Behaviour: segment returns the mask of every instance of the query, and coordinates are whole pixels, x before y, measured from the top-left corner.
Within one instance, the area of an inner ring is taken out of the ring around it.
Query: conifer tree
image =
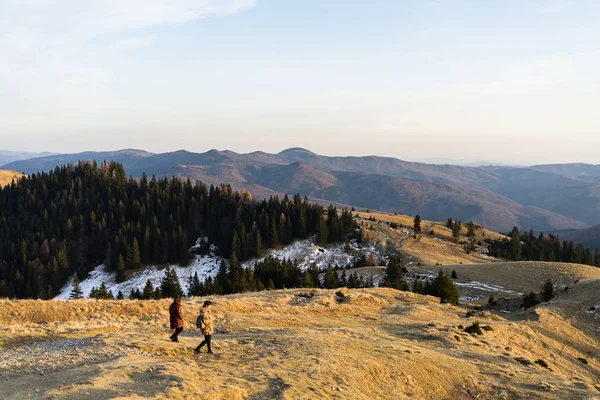
[[[256,258],[260,258],[262,254],[262,240],[261,236],[260,231],[257,231],[256,236],[256,245],[255,243],[256,248],[256,252],[255,254]]]
[[[173,298],[177,296],[182,296],[183,292],[180,285],[179,279],[175,271],[168,265],[165,270],[165,274],[162,280],[160,290],[163,297],[169,298]]]
[[[323,246],[327,245],[328,241],[328,236],[327,223],[323,216],[322,218],[321,216],[319,231],[317,237],[317,244]]]
[[[119,283],[124,282],[126,278],[125,263],[123,258],[121,254],[120,253],[117,266],[116,277],[116,282]]]
[[[421,217],[417,214],[414,219],[414,233],[415,237],[421,234]]]
[[[72,289],[70,295],[70,299],[82,299],[83,297],[83,292],[81,288],[80,287],[80,282],[77,276],[78,275],[75,275],[72,286]]]
[[[142,292],[142,296],[144,300],[149,300],[153,298],[154,296],[154,287],[151,281],[148,279],[146,283]]]
[[[128,246],[127,259],[127,268],[131,269],[135,269],[140,267],[141,263],[141,259],[138,241],[134,237],[132,244]]]
[[[600,268],[600,249],[596,249],[595,254],[595,266]]]
[[[271,221],[271,224],[269,232],[270,234],[270,247],[272,248],[276,248],[278,244],[278,233],[274,217]]]
[[[461,231],[461,227],[459,223],[459,221],[455,221],[452,228],[452,236],[455,241],[457,241],[460,237]]]
[[[119,290],[116,298],[118,300],[123,300],[124,298],[124,296],[121,290]]]
[[[324,288],[327,289],[333,289],[338,287],[338,281],[336,273],[331,265],[328,265],[328,266],[325,273],[324,280]]]
[[[542,287],[542,297],[544,302],[547,302],[551,300],[554,296],[554,289],[552,280],[548,279],[544,282],[544,283]]]
[[[471,220],[467,225],[467,237],[473,238],[475,235],[475,225]]]
[[[452,219],[453,218],[448,218],[448,219],[446,223],[446,227],[449,229],[453,229],[454,223]]]
[[[275,290],[275,286],[273,280],[271,279],[269,279],[268,283],[266,288],[268,289],[266,290],[272,291],[270,290]]]
[[[309,271],[305,271],[303,275],[303,282],[302,286],[305,288],[314,288],[315,286],[312,277],[311,273]]]

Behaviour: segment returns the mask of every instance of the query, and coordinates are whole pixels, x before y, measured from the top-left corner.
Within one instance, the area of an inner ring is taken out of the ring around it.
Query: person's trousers
[[[211,352],[211,335],[205,335],[205,338],[200,344],[197,348],[197,351],[205,345],[207,345],[208,351]]]
[[[176,328],[176,329],[172,336],[171,337],[171,338],[176,339],[178,339],[179,334],[185,329],[182,327],[178,327],[180,328]]]

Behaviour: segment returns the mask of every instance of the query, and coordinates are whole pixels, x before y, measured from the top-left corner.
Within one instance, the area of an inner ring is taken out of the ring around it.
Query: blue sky
[[[511,163],[576,162],[600,163],[600,50],[599,1],[519,1],[337,0],[0,0],[0,133],[4,150],[73,152],[133,147],[154,151],[226,149],[242,152],[261,150],[274,152],[299,145],[324,155],[385,155],[411,160],[449,159],[502,161]]]

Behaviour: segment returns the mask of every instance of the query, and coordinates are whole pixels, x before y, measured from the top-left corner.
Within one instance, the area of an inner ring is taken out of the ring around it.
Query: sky
[[[183,149],[200,152],[214,148],[245,152],[258,150],[277,152],[290,147],[303,147],[324,155],[379,155],[411,160],[463,160],[522,164],[577,162],[600,163],[600,0],[451,0],[81,0],[0,0],[0,150],[68,152],[138,148],[158,153]]]

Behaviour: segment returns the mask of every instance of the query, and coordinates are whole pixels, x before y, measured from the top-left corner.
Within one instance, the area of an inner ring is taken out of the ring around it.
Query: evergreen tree
[[[512,259],[517,261],[521,261],[522,246],[518,228],[514,227],[511,233],[510,238],[510,244],[509,253]]]
[[[595,254],[595,266],[600,268],[600,249],[596,249]]]
[[[467,237],[471,238],[475,237],[475,232],[476,228],[474,223],[471,220],[467,225]]]
[[[459,293],[453,281],[447,273],[445,274],[440,270],[438,275],[435,279],[432,288],[433,292],[432,294],[440,298],[442,303],[458,304],[459,298]]]
[[[141,259],[138,241],[134,237],[132,244],[128,246],[127,259],[127,268],[131,269],[135,269],[140,267],[141,263]]]
[[[83,292],[81,288],[80,287],[80,282],[77,276],[78,275],[75,275],[72,286],[72,289],[70,295],[70,299],[82,299],[83,297]]]
[[[405,280],[406,268],[398,258],[392,257],[389,261],[385,271],[385,274],[383,279],[382,286],[394,288],[400,290],[408,290],[408,285]]]
[[[422,280],[417,277],[417,278],[414,279],[412,291],[415,293],[420,294],[425,294],[425,288],[423,284]]]
[[[273,280],[271,279],[269,279],[268,283],[266,288],[268,289],[266,290],[272,291],[270,290],[275,290],[275,286]]]
[[[544,282],[544,283],[542,287],[542,297],[544,302],[547,302],[551,300],[554,296],[554,291],[553,284],[552,280],[548,279]]]
[[[319,231],[317,237],[317,242],[320,246],[324,246],[327,245],[328,241],[327,223],[325,219],[321,216],[319,227],[320,225]]]
[[[315,286],[311,273],[308,271],[306,271],[303,276],[303,287],[306,288],[314,288]]]
[[[119,283],[124,282],[126,278],[125,263],[123,258],[122,255],[119,255],[119,260],[117,265],[116,278],[116,282]]]
[[[165,274],[162,280],[160,289],[162,296],[168,298],[172,298],[184,295],[180,285],[179,279],[175,271],[168,265],[165,270]]]
[[[124,296],[121,290],[119,290],[116,298],[118,300],[123,300],[124,298]]]
[[[148,279],[146,283],[142,292],[142,298],[145,300],[149,300],[153,298],[154,296],[154,287],[151,281]]]
[[[262,241],[260,233],[260,231],[257,231],[256,236],[256,242],[255,247],[256,245],[256,252],[255,254],[256,258],[260,258],[262,254]]]
[[[338,281],[337,276],[331,265],[329,265],[326,270],[324,278],[324,288],[327,289],[333,289],[338,287]]]
[[[453,229],[454,223],[452,219],[453,218],[448,218],[448,219],[446,223],[446,227],[449,229]]]
[[[461,226],[459,222],[460,221],[455,221],[452,228],[452,236],[455,241],[459,239],[460,238],[461,230]]]
[[[420,234],[421,234],[421,217],[417,214],[414,219],[414,233],[415,237]]]
[[[271,221],[271,224],[269,232],[270,238],[270,247],[275,249],[278,245],[278,233],[274,217]]]

